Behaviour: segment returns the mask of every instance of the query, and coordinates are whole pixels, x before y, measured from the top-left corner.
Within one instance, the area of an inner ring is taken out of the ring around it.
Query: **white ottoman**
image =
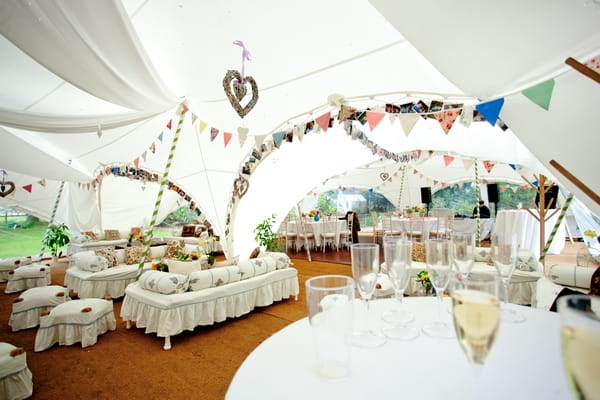
[[[0,342],[0,398],[7,400],[25,399],[31,396],[33,391],[32,375],[27,365],[26,358],[26,354],[22,348],[18,348],[8,343]]]
[[[51,268],[49,264],[40,264],[36,263],[17,268],[14,270],[9,272],[8,277],[8,282],[5,291],[6,294],[14,293],[35,287],[46,286],[51,284]]]
[[[21,266],[27,265],[32,263],[31,257],[14,257],[10,258],[6,258],[0,259],[0,282],[5,282],[8,280],[8,276],[9,272]]]
[[[28,289],[19,295],[19,297],[13,300],[12,311],[7,325],[11,326],[13,332],[34,327],[40,324],[40,313],[50,310],[60,304],[65,302],[68,298],[67,294],[67,289],[61,286],[54,285],[38,287]]]
[[[112,300],[89,298],[68,301],[58,305],[50,311],[48,315],[41,315],[40,324],[35,340],[34,350],[38,352],[48,349],[57,342],[61,345],[71,345],[77,342],[81,342],[82,348],[94,345],[97,341],[97,336],[111,330],[116,330],[116,324]]]

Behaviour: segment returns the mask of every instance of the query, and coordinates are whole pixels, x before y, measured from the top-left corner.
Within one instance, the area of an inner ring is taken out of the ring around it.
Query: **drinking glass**
[[[459,343],[467,358],[475,371],[479,371],[483,365],[487,356],[495,341],[499,327],[500,315],[500,308],[497,296],[497,285],[496,276],[480,274],[470,276],[462,281],[461,288],[452,292],[452,312],[455,332]]]
[[[475,255],[475,234],[472,232],[452,232],[451,236],[452,242],[453,263],[456,270],[456,276],[459,284],[465,279],[467,278],[470,273],[474,263]]]
[[[367,347],[371,348],[380,346],[384,344],[386,340],[385,336],[369,328],[369,302],[373,294],[375,289],[379,271],[379,245],[374,243],[357,243],[351,245],[351,251],[352,273],[360,297],[364,300],[366,312],[364,329],[357,331],[353,334],[353,344],[362,347]]]
[[[501,316],[503,321],[516,323],[525,321],[525,317],[521,312],[514,310],[508,308],[509,289],[509,283],[515,268],[517,259],[518,252],[517,235],[514,233],[494,233],[492,236],[491,252],[490,254],[495,266],[503,288],[503,306],[501,309]]]
[[[412,260],[412,243],[405,238],[397,236],[384,236],[384,254],[386,270],[395,292],[395,296],[398,301],[398,308],[386,311],[382,315],[382,319],[393,325],[383,328],[384,335],[392,339],[409,340],[417,337],[419,333],[415,328],[407,325],[410,322],[414,320],[414,315],[403,308],[403,299],[410,275],[410,268]]]
[[[597,374],[600,369],[600,297],[575,294],[559,297],[557,304],[557,308],[560,315],[561,325],[562,346],[563,364],[566,372],[569,385],[575,399],[596,399],[600,391],[600,381]]]
[[[438,300],[438,320],[424,325],[423,330],[425,333],[433,337],[444,338],[451,338],[455,336],[452,327],[446,322],[442,320],[443,315],[442,311],[443,305],[443,294],[449,282],[452,272],[452,253],[451,240],[443,239],[431,239],[425,241],[426,259],[426,268],[431,282],[436,292],[436,296]]]

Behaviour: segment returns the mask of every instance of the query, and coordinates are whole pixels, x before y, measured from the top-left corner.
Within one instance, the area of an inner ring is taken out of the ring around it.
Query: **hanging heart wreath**
[[[386,172],[382,172],[381,174],[380,172],[380,176],[379,174],[381,180],[384,181],[385,181],[389,178],[389,174]]]
[[[228,70],[223,80],[223,86],[225,93],[231,104],[241,118],[244,118],[253,108],[256,104],[259,96],[258,89],[256,82],[251,76],[245,76],[243,79],[239,72],[235,70]],[[248,93],[248,89],[247,84],[249,84],[251,90],[252,96],[249,102],[244,106],[241,105],[241,101]]]
[[[243,197],[246,193],[249,187],[249,183],[248,180],[243,177],[240,177],[234,181],[234,189],[235,193],[239,198]]]
[[[1,184],[0,185],[0,197],[5,197],[10,194],[15,190],[15,186],[14,182],[10,181],[8,181]]]

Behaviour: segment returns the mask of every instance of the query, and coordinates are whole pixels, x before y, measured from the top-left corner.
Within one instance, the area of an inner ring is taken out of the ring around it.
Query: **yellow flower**
[[[597,236],[595,230],[589,229],[587,230],[585,230],[584,233],[585,236],[591,237],[593,238]]]

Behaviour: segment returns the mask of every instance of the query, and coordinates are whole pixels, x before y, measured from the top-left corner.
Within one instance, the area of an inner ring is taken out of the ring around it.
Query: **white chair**
[[[311,250],[315,248],[315,235],[309,228],[310,225],[306,223],[300,217],[296,219],[296,226],[297,234],[296,249],[297,251],[303,247],[307,248]]]
[[[333,249],[339,250],[339,245],[338,240],[340,236],[340,232],[338,230],[339,226],[337,220],[328,220],[323,223],[323,230],[320,235],[320,240],[323,252],[324,252],[328,246]]]
[[[14,270],[9,272],[8,277],[8,281],[5,289],[5,293],[8,294],[22,291],[30,288],[51,285],[51,269],[50,264],[40,264],[34,263],[17,268]]]
[[[13,300],[12,311],[8,323],[13,332],[34,327],[40,324],[40,313],[50,310],[58,305],[63,303],[68,300],[67,289],[64,287],[56,285],[37,287],[28,289],[22,293],[17,298]]]
[[[448,209],[436,209],[431,212],[432,217],[436,218],[435,228],[431,230],[430,235],[432,238],[449,239],[453,230],[454,214]]]
[[[354,215],[354,213],[347,215],[346,223],[343,230],[340,233],[339,242],[340,240],[341,247],[344,247],[350,250],[350,247],[353,242]]]
[[[381,218],[382,224],[382,231],[384,236],[396,235],[400,235],[402,233],[399,229],[394,229],[392,218],[392,215],[393,214],[389,213],[385,215],[384,214]]]
[[[31,396],[33,392],[32,374],[27,365],[26,356],[24,349],[5,342],[0,342],[0,398],[7,400],[18,400],[27,398]]]

